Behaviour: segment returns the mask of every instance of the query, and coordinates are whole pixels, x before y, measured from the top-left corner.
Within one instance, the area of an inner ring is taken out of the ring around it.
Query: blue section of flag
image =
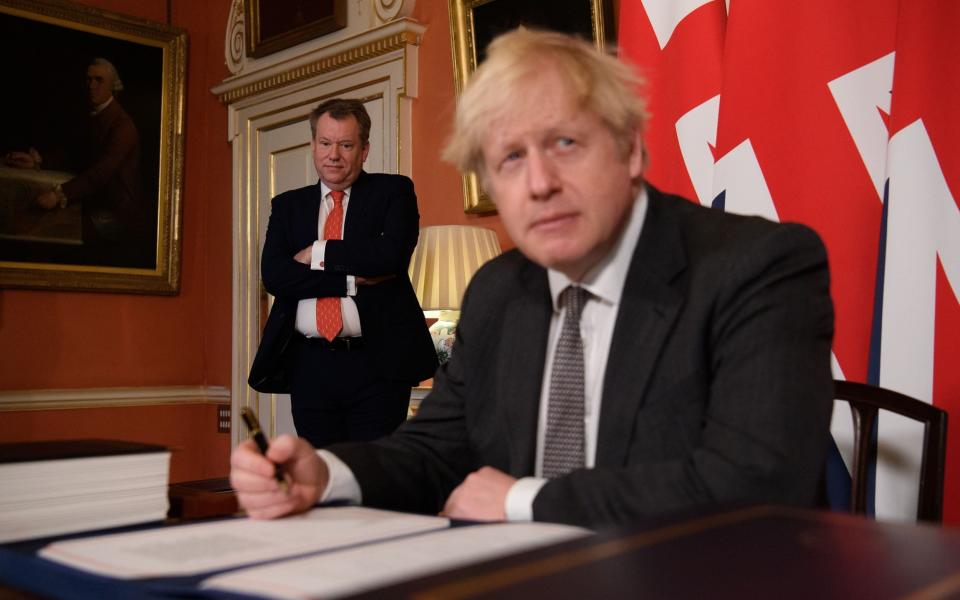
[[[889,179],[884,186],[884,198],[881,221],[872,322],[868,361],[867,383],[879,385],[883,306],[883,300],[888,207],[889,197]],[[824,479],[826,500],[831,510],[848,511],[851,505],[851,478],[835,442],[831,440],[825,467]],[[875,517],[876,454],[868,457],[866,513]],[[877,421],[870,436],[877,440]]]
[[[712,208],[719,209],[717,210],[725,211],[725,190],[719,193],[714,199],[711,204]]]
[[[889,198],[889,178],[884,184],[883,204],[879,240],[873,315],[872,321],[868,363],[867,383],[880,386],[880,368],[882,329],[885,264]],[[866,511],[868,515],[875,515],[876,467],[876,455],[868,456],[867,491],[867,506]],[[877,439],[878,418],[870,434],[873,440]]]
[[[844,512],[849,512],[851,505],[851,477],[835,442],[831,437],[826,460],[824,476],[826,500],[827,504],[831,509]]]
[[[880,385],[880,362],[882,331],[883,299],[888,210],[889,200],[889,178],[885,183],[884,189],[880,231],[874,300],[873,315],[870,338],[867,383],[874,385]]]

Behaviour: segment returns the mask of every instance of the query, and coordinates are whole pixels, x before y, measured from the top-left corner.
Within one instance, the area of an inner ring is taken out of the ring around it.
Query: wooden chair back
[[[866,514],[869,465],[875,461],[877,450],[877,439],[873,434],[879,410],[885,410],[924,423],[924,434],[917,514],[917,521],[941,522],[946,455],[947,415],[945,411],[930,404],[888,389],[862,383],[834,380],[834,398],[849,402],[853,419],[854,441],[853,465],[851,471],[851,513]]]

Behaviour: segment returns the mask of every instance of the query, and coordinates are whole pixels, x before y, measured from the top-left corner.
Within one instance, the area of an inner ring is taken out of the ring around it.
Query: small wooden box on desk
[[[170,506],[168,518],[178,521],[189,521],[208,518],[234,515],[238,510],[238,504],[235,491],[230,487],[229,479],[225,477],[170,484],[169,489],[169,500]]]

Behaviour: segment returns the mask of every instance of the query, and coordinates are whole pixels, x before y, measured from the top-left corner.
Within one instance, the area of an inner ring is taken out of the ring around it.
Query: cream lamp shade
[[[474,226],[442,225],[425,227],[420,230],[419,240],[409,266],[409,275],[423,310],[427,313],[439,311],[455,311],[460,309],[463,294],[472,276],[480,266],[502,252],[496,234],[493,230]]]
[[[439,319],[430,329],[441,363],[449,357],[464,292],[473,275],[481,265],[502,252],[496,234],[493,230],[474,226],[442,225],[421,228],[418,242],[409,266],[409,276],[425,314]]]

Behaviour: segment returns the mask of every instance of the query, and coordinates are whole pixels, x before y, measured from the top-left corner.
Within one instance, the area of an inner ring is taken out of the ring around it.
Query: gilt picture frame
[[[181,250],[181,201],[184,152],[184,111],[187,35],[183,30],[168,25],[57,0],[0,0],[0,50],[7,58],[5,72],[12,86],[0,101],[0,160],[0,287],[174,295],[179,291]],[[111,85],[109,99],[95,104],[90,78],[105,80]],[[48,207],[40,198],[54,191],[58,203]]]
[[[520,26],[556,30],[579,35],[592,41],[601,50],[614,39],[613,0],[552,0],[547,11],[542,0],[449,0],[450,25],[456,95],[460,93],[479,63],[483,60],[485,48],[497,35]],[[472,173],[463,176],[464,212],[480,214],[495,212],[495,206],[480,184],[477,176]]]
[[[345,28],[347,24],[347,0],[244,0],[246,31],[247,56],[258,58],[335,31]]]

